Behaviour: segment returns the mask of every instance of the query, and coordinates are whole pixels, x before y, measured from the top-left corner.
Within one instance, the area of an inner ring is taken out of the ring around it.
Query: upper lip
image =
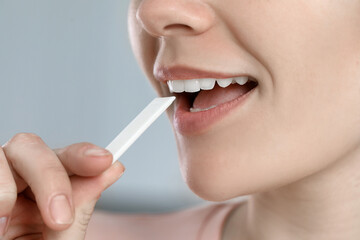
[[[164,66],[158,67],[154,69],[154,76],[157,81],[165,82],[169,80],[185,80],[190,79],[211,78],[222,79],[242,76],[246,76],[251,77],[249,74],[243,73],[234,74],[217,72],[212,72],[194,68],[186,66],[177,65],[175,66],[169,66],[171,67]]]

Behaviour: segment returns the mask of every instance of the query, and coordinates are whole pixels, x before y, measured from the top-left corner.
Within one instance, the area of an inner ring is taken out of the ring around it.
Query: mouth
[[[208,78],[183,80],[168,80],[167,83],[170,93],[174,93],[179,96],[186,99],[188,111],[194,113],[208,111],[217,107],[235,100],[239,98],[258,86],[257,80],[248,76],[240,76],[236,77],[223,79]]]
[[[228,114],[241,106],[252,92],[257,88],[258,84],[256,79],[246,76],[223,79],[213,79],[209,78],[203,79],[177,80],[171,80],[167,81],[170,92],[177,96],[174,115],[174,127],[181,135],[193,135],[200,134],[206,131],[217,122],[221,121]]]
[[[210,129],[214,125],[222,120],[235,109],[240,109],[252,93],[257,89],[258,83],[257,79],[246,73],[232,74],[217,72],[211,72],[180,65],[168,67],[158,65],[154,70],[154,76],[159,81],[167,84],[170,93],[177,97],[174,110],[173,123],[175,130],[182,135],[195,135],[203,133]]]

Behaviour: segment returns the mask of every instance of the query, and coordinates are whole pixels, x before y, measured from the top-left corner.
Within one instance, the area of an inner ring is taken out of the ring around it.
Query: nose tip
[[[144,29],[150,34],[156,37],[180,35],[197,35],[205,32],[213,26],[214,22],[214,14],[211,8],[207,5],[199,1],[169,0],[144,0],[140,5],[137,11],[136,16]]]

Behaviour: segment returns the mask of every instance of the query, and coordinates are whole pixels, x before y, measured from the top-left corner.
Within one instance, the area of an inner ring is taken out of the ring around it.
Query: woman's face
[[[266,190],[294,182],[319,171],[348,155],[360,145],[360,0],[333,1],[327,0],[140,0],[133,0],[130,6],[129,15],[130,37],[135,55],[151,83],[161,96],[171,96],[166,80],[170,79],[176,85],[193,82],[194,85],[187,85],[188,89],[195,88],[197,83],[188,79],[200,79],[201,84],[205,83],[204,78],[220,79],[243,76],[249,76],[258,83],[252,90],[238,84],[232,84],[227,88],[215,87],[211,90],[201,90],[198,95],[178,93],[176,105],[168,112],[174,129],[179,151],[181,170],[184,178],[191,189],[202,198],[218,201]],[[195,108],[201,112],[190,112],[190,107]]]

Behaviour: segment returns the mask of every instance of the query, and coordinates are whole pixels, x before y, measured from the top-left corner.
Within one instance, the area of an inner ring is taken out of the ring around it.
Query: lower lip
[[[174,115],[174,129],[182,135],[196,135],[205,132],[222,119],[234,109],[242,106],[253,92],[257,89],[257,86],[248,92],[241,96],[231,101],[223,103],[211,109],[203,111],[197,112],[190,112],[190,104],[191,104],[186,96],[179,94],[176,101]]]

